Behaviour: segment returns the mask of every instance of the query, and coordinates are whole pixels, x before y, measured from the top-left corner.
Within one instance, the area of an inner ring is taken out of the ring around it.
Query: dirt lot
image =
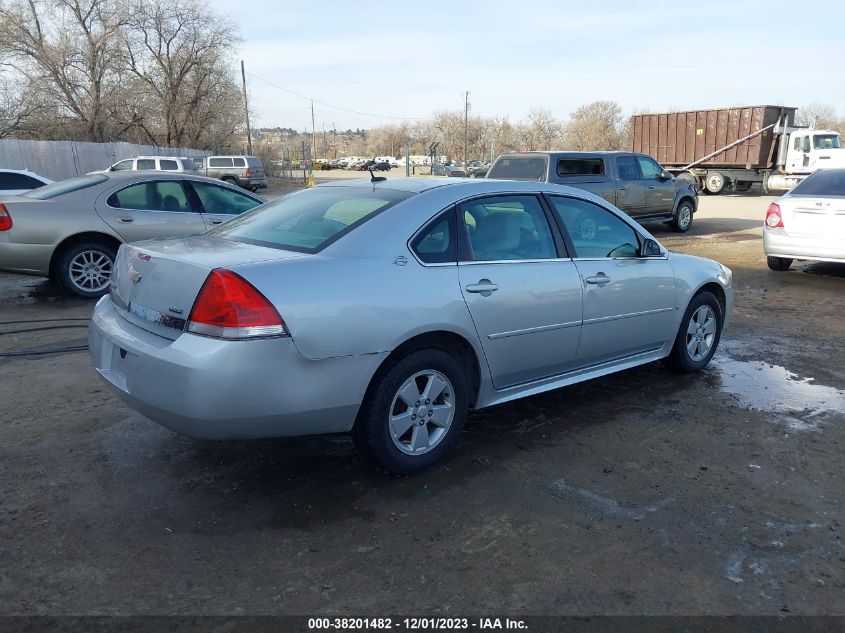
[[[388,477],[361,460],[346,437],[211,443],[179,437],[126,408],[98,380],[85,353],[0,358],[0,613],[75,614],[239,614],[243,613],[418,614],[845,614],[845,460],[845,266],[796,266],[787,274],[769,272],[762,257],[759,224],[769,199],[752,196],[705,198],[690,235],[678,237],[660,225],[648,227],[671,249],[715,258],[734,269],[737,309],[713,365],[701,375],[679,376],[653,365],[471,415],[459,450],[440,467],[415,478]],[[85,344],[85,321],[24,322],[87,317],[94,304],[65,297],[53,284],[37,279],[0,274],[0,352]],[[55,325],[81,326],[21,333],[14,331]]]

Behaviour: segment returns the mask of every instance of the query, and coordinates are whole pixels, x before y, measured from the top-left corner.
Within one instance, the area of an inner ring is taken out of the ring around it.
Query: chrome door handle
[[[118,221],[122,223],[132,223],[134,219],[131,217],[121,217],[117,219],[119,220]]]
[[[598,275],[594,276],[590,276],[586,278],[586,282],[590,284],[596,284],[600,285],[605,284],[611,281],[610,277],[603,273],[599,273]]]
[[[497,285],[488,280],[484,279],[475,284],[470,284],[465,287],[466,291],[470,293],[480,293],[485,296],[499,289]]]

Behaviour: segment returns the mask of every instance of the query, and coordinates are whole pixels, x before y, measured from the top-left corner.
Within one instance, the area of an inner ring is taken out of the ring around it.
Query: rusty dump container
[[[786,115],[786,125],[793,126],[796,108],[767,105],[669,113],[632,115],[631,122],[630,151],[649,154],[666,167],[683,167],[701,159],[745,136],[777,122],[782,115]],[[705,167],[711,166],[745,168],[773,168],[776,158],[776,146],[774,130],[770,129],[761,134],[747,140],[708,159],[698,166]]]

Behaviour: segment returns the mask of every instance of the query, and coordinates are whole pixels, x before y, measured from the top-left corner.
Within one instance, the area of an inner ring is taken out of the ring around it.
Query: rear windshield
[[[582,175],[599,175],[604,174],[604,161],[600,158],[563,158],[558,160],[557,167],[557,173],[559,176]]]
[[[209,234],[259,245],[310,253],[317,252],[382,211],[410,197],[412,193],[382,189],[378,190],[348,187],[311,188],[291,194],[272,203],[266,204],[212,230]]]
[[[548,159],[544,156],[520,156],[518,157],[500,157],[495,163],[488,174],[486,178],[495,179],[520,180],[543,181],[546,179]]]
[[[24,197],[40,200],[47,200],[65,194],[77,191],[103,182],[108,179],[105,175],[100,174],[73,178],[61,181],[38,188],[24,194]]]
[[[247,157],[247,162],[250,167],[255,168],[260,168],[263,166],[262,165],[259,159],[255,157]]]
[[[789,195],[798,196],[845,196],[845,170],[839,169],[834,170],[819,170],[812,174],[794,188]]]

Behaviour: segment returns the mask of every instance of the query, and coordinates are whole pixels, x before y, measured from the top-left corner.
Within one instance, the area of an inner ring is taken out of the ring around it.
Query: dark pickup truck
[[[639,222],[664,221],[681,233],[690,229],[698,204],[697,192],[691,180],[676,178],[647,155],[627,152],[580,152],[546,151],[505,154],[498,157],[487,174],[487,179],[522,180],[540,181],[566,185],[586,190],[605,199]]]

